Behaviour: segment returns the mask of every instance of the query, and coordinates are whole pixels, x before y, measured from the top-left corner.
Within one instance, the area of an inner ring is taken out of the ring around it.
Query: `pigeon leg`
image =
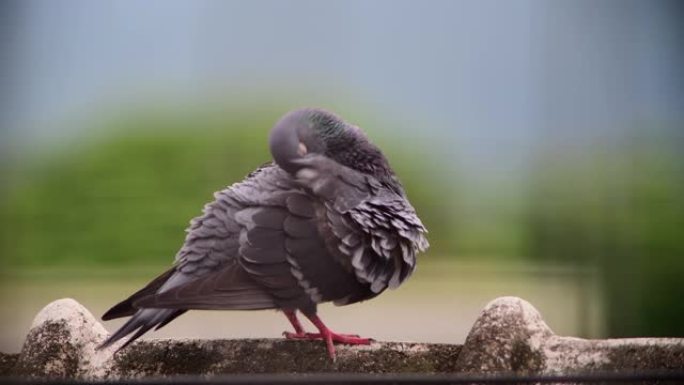
[[[315,313],[313,316],[306,315],[312,323],[316,326],[320,333],[306,333],[306,337],[309,339],[321,339],[325,340],[329,356],[335,362],[336,356],[334,342],[353,345],[367,345],[371,343],[372,339],[368,338],[361,338],[357,335],[339,334],[332,332]]]
[[[296,314],[296,310],[283,310],[283,312],[293,327],[295,331],[294,333],[287,331],[283,332],[283,336],[287,339],[306,339],[307,332],[306,334]]]

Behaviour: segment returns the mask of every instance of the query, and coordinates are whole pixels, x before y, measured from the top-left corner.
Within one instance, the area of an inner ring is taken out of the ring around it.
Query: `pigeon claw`
[[[321,340],[325,341],[329,357],[334,362],[336,359],[336,351],[334,345],[336,343],[351,345],[368,345],[375,340],[361,337],[357,334],[339,334],[332,331],[322,322],[318,316],[314,315],[307,315],[307,317],[316,327],[320,333],[309,333],[305,332],[296,316],[295,312],[291,310],[285,310],[283,311],[295,330],[295,332],[284,331],[282,334],[286,339],[295,340]]]
[[[330,332],[333,342],[344,344],[355,345],[367,345],[374,341],[373,339],[369,338],[363,338],[356,334],[341,334]],[[326,336],[320,333],[300,333],[284,331],[282,334],[286,339],[301,340],[325,340]]]
[[[345,334],[339,334],[332,332],[329,329],[320,333],[306,333],[310,339],[321,339],[325,340],[329,356],[333,362],[336,360],[336,353],[334,343],[338,343],[350,345],[369,345],[373,340],[369,338],[362,338],[357,335]]]
[[[298,332],[294,332],[284,331],[282,334],[284,338],[292,340],[304,340],[308,339],[306,335],[310,333]]]
[[[287,339],[294,340],[309,340],[307,341],[321,340],[325,341],[329,357],[334,362],[336,359],[336,350],[334,346],[335,343],[350,345],[368,345],[375,341],[370,338],[363,338],[356,334],[338,334],[328,330],[328,333],[303,333],[283,332],[283,336]]]
[[[336,353],[334,343],[339,343],[353,345],[369,345],[373,340],[369,338],[362,338],[357,335],[347,334],[339,334],[332,331],[315,315],[307,315],[307,317],[316,327],[319,331],[319,333],[306,333],[308,339],[321,339],[325,340],[329,357],[334,363],[336,359]]]
[[[339,334],[332,332],[332,337],[334,342],[339,342],[345,344],[368,344],[365,342],[359,342],[368,340],[368,342],[373,341],[369,338],[362,338],[357,334]],[[320,333],[305,333],[307,338],[311,340],[321,339],[325,339],[325,336]]]

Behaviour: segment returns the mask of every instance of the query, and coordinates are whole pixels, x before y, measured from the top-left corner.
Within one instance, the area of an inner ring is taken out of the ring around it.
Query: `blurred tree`
[[[579,264],[591,264],[599,267],[604,282],[608,333],[612,337],[635,336],[684,336],[684,324],[680,321],[684,315],[684,286],[681,282],[684,272],[684,160],[678,150],[677,141],[671,138],[635,137],[630,140],[603,142],[591,148],[584,148],[580,151],[561,150],[550,151],[541,159],[533,182],[528,221],[530,254],[533,258]]]
[[[268,130],[283,110],[274,108],[270,111],[210,114],[203,113],[178,113],[134,114],[109,120],[101,131],[103,135],[73,143],[58,155],[46,156],[34,166],[17,168],[12,171],[2,216],[4,257],[10,266],[67,266],[89,264],[127,265],[168,264],[183,239],[183,230],[191,218],[199,214],[202,205],[210,200],[213,192],[240,180],[258,166],[270,160],[267,145]],[[442,193],[449,190],[453,182],[428,171],[431,157],[421,152],[411,156],[404,149],[407,143],[400,141],[385,141],[377,137],[373,140],[387,151],[390,159],[430,231],[434,251],[448,253],[451,210],[439,199]],[[454,201],[451,193],[447,205]]]

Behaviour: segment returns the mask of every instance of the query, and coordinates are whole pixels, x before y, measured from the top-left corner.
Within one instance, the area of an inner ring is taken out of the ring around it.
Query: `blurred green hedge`
[[[673,136],[642,135],[633,137],[613,138],[582,149],[556,149],[545,154],[539,162],[530,186],[530,200],[527,218],[529,256],[538,260],[597,266],[600,271],[607,316],[607,328],[610,336],[684,336],[684,285],[681,281],[684,277],[684,159],[681,152],[682,141]]]
[[[550,147],[539,155],[517,190],[493,189],[461,182],[453,154],[436,151],[439,146],[420,136],[420,131],[399,130],[362,117],[355,120],[384,151],[403,182],[414,206],[430,231],[431,254],[464,258],[525,258],[532,261],[599,268],[604,301],[608,333],[612,336],[684,336],[684,300],[684,162],[681,150],[683,143],[670,137],[612,137],[585,147]],[[186,225],[212,197],[212,193],[242,179],[246,174],[270,159],[267,147],[268,130],[285,110],[274,108],[262,111],[247,110],[217,113],[170,111],[159,113],[134,113],[100,119],[105,122],[94,133],[49,153],[26,156],[21,165],[6,170],[0,221],[3,268],[43,267],[168,265],[183,240]]]
[[[3,210],[2,225],[4,266],[132,265],[169,264],[182,242],[188,221],[199,214],[203,205],[211,199],[213,192],[240,180],[258,166],[270,160],[267,144],[268,131],[283,111],[275,109],[271,111],[252,111],[225,114],[185,113],[132,114],[108,119],[96,134],[77,140],[55,153],[43,155],[29,167],[17,167],[11,170]],[[377,127],[369,135],[385,151],[429,229],[434,251],[448,252],[451,213],[435,196],[449,190],[450,183],[428,171],[431,159],[415,142],[410,143],[414,152],[405,151],[409,144]]]

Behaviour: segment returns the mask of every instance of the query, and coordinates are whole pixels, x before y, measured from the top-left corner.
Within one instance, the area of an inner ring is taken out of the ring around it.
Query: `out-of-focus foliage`
[[[199,214],[202,205],[210,200],[213,192],[242,179],[255,168],[270,160],[267,144],[268,131],[284,110],[274,109],[270,111],[214,114],[195,113],[133,114],[127,117],[111,119],[102,130],[102,135],[74,143],[57,155],[47,156],[32,166],[12,169],[2,222],[5,263],[11,266],[44,266],[96,264],[122,265],[168,264],[181,243],[189,219]],[[450,229],[451,208],[435,197],[449,190],[446,182],[426,170],[432,159],[423,152],[402,151],[402,140],[387,140],[371,133],[374,142],[387,151],[390,159],[430,231],[430,238],[436,251],[446,252]],[[369,132],[382,131],[369,128]]]
[[[663,335],[684,335],[681,318],[684,314],[684,286],[681,282],[684,272],[684,162],[676,136],[613,137],[582,147],[549,147],[535,161],[524,191],[474,187],[465,193],[459,177],[442,164],[445,154],[431,154],[432,145],[414,137],[395,135],[395,129],[365,123],[362,118],[358,122],[387,155],[430,232],[431,254],[462,258],[519,258],[599,269],[608,332],[610,336]],[[184,228],[216,191],[241,179],[256,167],[270,159],[267,147],[268,130],[285,109],[273,108],[268,110],[218,113],[192,112],[135,113],[122,117],[107,119],[99,134],[86,138],[32,163],[10,169],[4,176],[5,184],[1,223],[4,266],[126,266],[167,265],[182,241]]]
[[[538,259],[555,260],[577,264],[590,264],[599,266],[605,288],[608,333],[612,336],[659,335],[684,335],[684,324],[680,321],[684,313],[684,287],[682,280],[684,273],[684,163],[681,154],[681,142],[672,138],[639,137],[631,140],[597,143],[589,149],[578,151],[561,150],[549,152],[540,163],[529,206],[529,239],[530,255]]]

